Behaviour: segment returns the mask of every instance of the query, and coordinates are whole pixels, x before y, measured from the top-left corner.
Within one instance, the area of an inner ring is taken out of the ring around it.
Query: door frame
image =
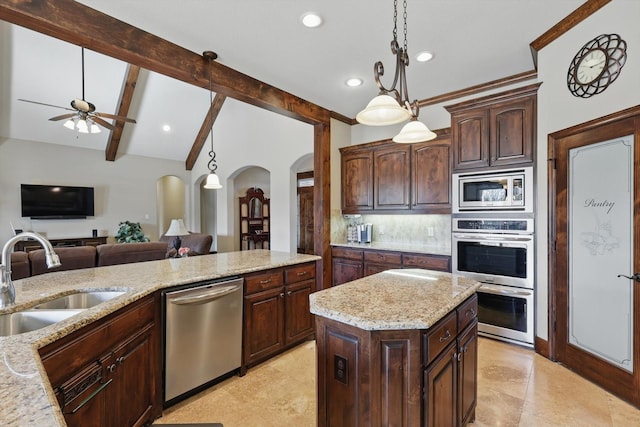
[[[548,197],[547,201],[548,207],[548,335],[548,358],[555,362],[558,358],[559,333],[556,327],[558,316],[558,302],[556,298],[560,285],[556,280],[559,260],[556,244],[557,231],[556,226],[557,215],[556,208],[556,200],[557,170],[556,166],[558,147],[560,140],[579,134],[590,132],[597,135],[602,126],[609,125],[623,120],[632,119],[636,120],[634,135],[635,144],[640,144],[640,105],[589,121],[548,135],[548,170],[547,177]],[[640,300],[637,296],[640,292],[634,292],[634,319],[640,317]],[[634,206],[634,227],[640,227],[640,206]],[[634,166],[635,181],[640,183],[640,165],[636,162]],[[640,362],[634,356],[634,373],[640,366]],[[609,134],[602,132],[602,141],[609,139]],[[640,249],[635,242],[634,251],[640,255]],[[639,324],[636,319],[633,324]]]

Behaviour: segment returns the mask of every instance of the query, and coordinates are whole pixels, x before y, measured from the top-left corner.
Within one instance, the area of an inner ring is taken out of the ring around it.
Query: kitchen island
[[[124,291],[122,295],[80,312],[73,316],[49,326],[30,332],[0,338],[0,350],[2,358],[0,365],[0,397],[4,403],[0,408],[0,426],[42,426],[51,427],[64,426],[65,422],[40,357],[39,350],[82,330],[125,310],[131,312],[134,320],[142,316],[143,310],[137,308],[139,303],[152,300],[157,291],[175,286],[238,275],[243,275],[278,268],[319,261],[319,256],[261,250],[253,250],[119,265],[49,273],[15,281],[16,293],[16,304],[0,310],[0,315],[21,311],[61,296],[83,291]],[[158,307],[143,312],[160,311]]]
[[[318,292],[310,296],[310,310],[316,317],[318,416],[318,426],[372,426],[385,425],[408,426],[462,426],[475,419],[477,364],[477,299],[475,293],[480,283],[448,273],[417,269],[390,270]]]

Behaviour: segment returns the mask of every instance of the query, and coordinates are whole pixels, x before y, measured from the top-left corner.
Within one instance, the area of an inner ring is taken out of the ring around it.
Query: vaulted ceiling
[[[164,0],[80,0],[79,2],[199,54],[206,50],[216,51],[219,63],[348,118],[353,118],[377,92],[373,76],[373,64],[380,59],[385,65],[384,85],[390,86],[394,69],[394,59],[389,49],[393,25],[393,2],[389,0],[244,0],[240,1]],[[408,50],[411,57],[407,78],[410,98],[425,99],[535,69],[529,44],[582,4],[583,0],[408,0]],[[19,98],[67,107],[71,99],[81,97],[82,84],[80,47],[0,20],[0,86],[1,90],[0,136],[106,150],[109,132],[93,135],[76,134],[47,119],[65,112],[57,108],[21,102]],[[118,155],[131,154],[185,161],[210,108],[208,90],[142,68],[127,114],[138,122],[124,125]],[[85,96],[99,111],[116,114],[127,71],[127,63],[86,49],[85,58]],[[324,18],[324,23],[314,30],[303,27],[298,19],[306,11],[315,11]],[[418,63],[413,56],[424,49],[436,55],[431,62]],[[351,77],[360,77],[365,83],[357,88],[348,88],[344,82]],[[163,132],[162,125],[169,125],[171,130]],[[397,32],[402,39],[402,22]]]

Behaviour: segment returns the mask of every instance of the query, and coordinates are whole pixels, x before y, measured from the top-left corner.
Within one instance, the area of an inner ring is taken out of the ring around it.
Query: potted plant
[[[124,221],[119,223],[119,229],[115,237],[116,241],[119,243],[148,242],[151,240],[148,237],[144,235],[141,226],[139,222],[134,223],[129,221]]]

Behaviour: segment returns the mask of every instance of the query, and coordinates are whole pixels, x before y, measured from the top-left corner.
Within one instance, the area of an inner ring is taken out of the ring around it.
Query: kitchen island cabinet
[[[475,292],[480,284],[472,280],[442,272],[414,269],[386,271],[311,295],[311,312],[316,315],[318,426],[362,426],[387,425],[410,426],[463,426],[474,420],[476,403],[477,355],[477,299]]]

